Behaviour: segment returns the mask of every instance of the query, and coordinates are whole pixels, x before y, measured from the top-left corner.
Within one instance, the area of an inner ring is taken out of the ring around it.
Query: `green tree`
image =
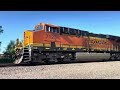
[[[1,25],[0,28],[0,34],[3,33],[3,30]],[[0,40],[0,45],[1,47],[1,43],[2,43]]]
[[[3,53],[6,55],[4,56],[8,56],[7,57],[12,59],[15,54],[15,41],[13,41],[11,40],[7,46],[5,51]]]
[[[3,30],[1,25],[0,28],[0,33],[3,33]]]

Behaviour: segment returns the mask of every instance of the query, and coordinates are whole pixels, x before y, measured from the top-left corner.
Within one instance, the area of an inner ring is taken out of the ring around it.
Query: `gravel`
[[[120,79],[120,61],[110,61],[108,62],[97,62],[81,63],[64,64],[45,65],[31,66],[23,66],[7,67],[0,67],[0,79]]]

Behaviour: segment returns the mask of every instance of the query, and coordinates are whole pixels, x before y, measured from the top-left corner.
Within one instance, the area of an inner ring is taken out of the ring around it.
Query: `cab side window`
[[[69,29],[65,27],[64,28],[64,32],[65,34],[69,34]]]
[[[49,26],[46,26],[46,32],[49,32]]]
[[[81,33],[81,30],[78,30],[78,34],[80,37]]]
[[[70,35],[73,35],[73,30],[75,29],[70,28]]]
[[[59,33],[59,28],[54,27],[46,26],[46,32],[50,32]]]

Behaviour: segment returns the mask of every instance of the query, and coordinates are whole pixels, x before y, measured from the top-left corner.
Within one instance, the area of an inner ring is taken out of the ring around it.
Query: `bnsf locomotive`
[[[120,37],[111,35],[97,34],[91,33],[87,31],[76,29],[68,27],[65,27],[53,25],[49,24],[41,23],[35,26],[35,30],[26,30],[24,33],[24,37],[23,44],[24,45],[20,46],[19,39],[17,39],[16,46],[16,60],[14,63],[18,64],[23,62],[26,63],[43,63],[56,62],[54,63],[61,62],[68,62],[87,61],[93,61],[112,60],[116,60],[120,58]]]

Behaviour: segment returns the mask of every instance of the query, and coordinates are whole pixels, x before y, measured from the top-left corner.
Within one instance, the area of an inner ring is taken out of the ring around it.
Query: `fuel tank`
[[[77,53],[76,54],[76,61],[104,61],[102,60],[106,61],[109,60],[110,56],[110,54],[108,53],[87,53],[79,52]]]

